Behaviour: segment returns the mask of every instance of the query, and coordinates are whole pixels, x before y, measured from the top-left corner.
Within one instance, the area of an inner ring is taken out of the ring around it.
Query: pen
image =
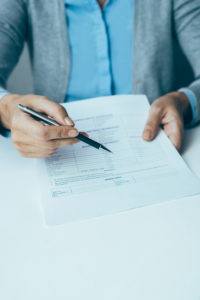
[[[37,112],[34,110],[26,106],[19,104],[18,107],[19,109],[33,117],[35,119],[39,121],[45,123],[43,124],[47,125],[62,126],[52,118],[48,116],[45,114]],[[75,138],[97,149],[102,149],[104,150],[112,153],[112,151],[111,151],[103,145],[89,138],[84,136],[84,135],[79,133]]]

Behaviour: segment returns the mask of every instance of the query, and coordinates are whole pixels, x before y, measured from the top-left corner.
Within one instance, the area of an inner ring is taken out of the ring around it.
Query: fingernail
[[[149,130],[145,130],[143,136],[144,138],[148,140],[151,139],[152,135],[151,131]]]
[[[81,132],[81,134],[87,137],[89,137],[89,135],[85,132]]]
[[[76,137],[78,135],[78,131],[75,129],[71,130],[70,130],[68,134],[70,137]]]
[[[65,120],[66,125],[71,126],[75,125],[74,124],[74,122],[68,117],[67,117],[63,120]]]

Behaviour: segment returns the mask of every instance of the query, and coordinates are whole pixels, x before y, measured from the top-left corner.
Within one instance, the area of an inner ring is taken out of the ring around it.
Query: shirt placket
[[[112,93],[112,88],[111,67],[110,63],[109,44],[109,40],[104,19],[103,13],[100,8],[96,0],[90,0],[91,15],[93,27],[94,41],[96,47],[97,63],[97,68],[99,76],[98,84],[97,88],[98,90],[98,94],[103,95],[111,95]]]

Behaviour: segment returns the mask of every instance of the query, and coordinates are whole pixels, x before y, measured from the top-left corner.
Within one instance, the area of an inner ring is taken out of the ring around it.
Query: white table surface
[[[67,224],[57,227],[45,228],[39,200],[37,195],[36,182],[30,179],[35,171],[35,161],[21,158],[14,149],[11,142],[1,137],[0,142],[0,300],[7,300],[118,300],[150,300],[200,300],[200,196],[168,202],[157,205],[141,208],[128,212],[96,219]],[[200,177],[200,126],[186,133],[183,152],[183,157],[195,173]]]

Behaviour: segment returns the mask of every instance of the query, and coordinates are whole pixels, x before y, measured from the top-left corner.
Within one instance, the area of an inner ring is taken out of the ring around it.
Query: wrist
[[[9,95],[5,95],[0,102],[0,122],[4,128],[10,130],[11,128],[11,122],[14,111],[19,103],[20,103],[20,100],[19,100],[21,96],[16,94],[7,94]]]

